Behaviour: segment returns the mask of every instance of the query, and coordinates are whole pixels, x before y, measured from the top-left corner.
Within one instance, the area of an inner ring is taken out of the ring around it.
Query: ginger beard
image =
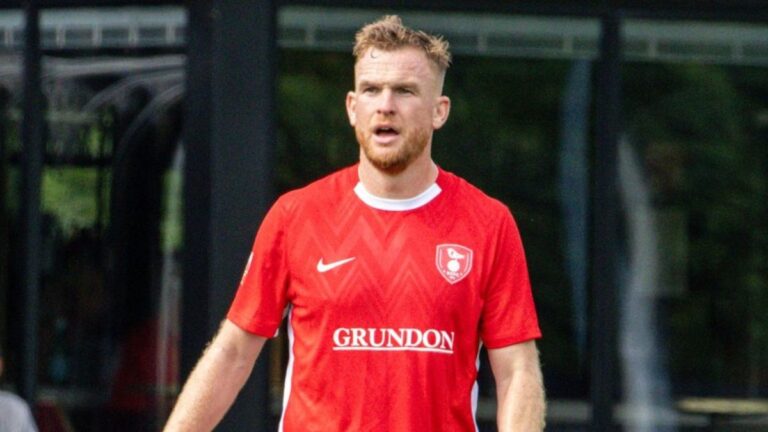
[[[398,146],[394,146],[384,148],[378,147],[371,142],[373,132],[369,130],[365,130],[359,127],[355,127],[355,134],[358,142],[367,160],[375,167],[381,171],[391,175],[395,175],[401,173],[416,159],[424,152],[430,140],[431,131],[426,129],[420,128],[407,132],[401,137],[402,143]]]

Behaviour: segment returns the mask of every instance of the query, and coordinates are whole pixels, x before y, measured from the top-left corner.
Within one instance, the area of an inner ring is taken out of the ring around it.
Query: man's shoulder
[[[0,391],[0,419],[4,418],[9,420],[14,419],[25,419],[31,417],[31,412],[29,407],[23,399],[12,393],[4,391]]]
[[[449,195],[456,205],[461,205],[468,209],[483,213],[489,216],[496,215],[505,215],[510,212],[508,206],[498,199],[488,194],[479,187],[462,177],[451,172],[447,171],[441,169],[441,177],[442,187],[449,189]]]
[[[28,407],[25,401],[20,397],[13,393],[5,391],[0,390],[0,406],[18,408],[24,410],[28,410]]]
[[[331,203],[340,199],[342,195],[352,192],[356,182],[357,176],[356,165],[343,168],[321,178],[313,181],[305,186],[289,191],[281,195],[278,199],[279,205],[288,208],[293,208],[310,203],[320,204],[324,202]]]

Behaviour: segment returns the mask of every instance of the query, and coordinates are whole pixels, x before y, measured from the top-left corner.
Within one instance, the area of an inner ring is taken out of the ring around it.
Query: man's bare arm
[[[544,427],[546,406],[545,401],[545,396],[538,352],[534,341],[526,342],[498,349],[489,349],[488,353],[496,384],[498,405],[497,412],[497,422],[499,432],[523,432],[542,431]]]
[[[198,362],[183,389],[167,423],[164,432],[211,431],[222,419],[249,376],[266,339],[249,333],[225,319],[219,331]]]

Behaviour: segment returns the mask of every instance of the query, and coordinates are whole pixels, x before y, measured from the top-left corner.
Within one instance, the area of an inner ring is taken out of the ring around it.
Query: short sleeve
[[[510,212],[505,209],[505,214],[498,226],[494,261],[488,278],[481,322],[481,338],[487,348],[499,348],[542,337],[535,308],[523,246],[517,226]]]
[[[236,295],[227,315],[227,319],[250,333],[266,337],[275,337],[281,322],[286,305],[289,272],[286,261],[285,211],[279,199],[265,217],[258,231]]]

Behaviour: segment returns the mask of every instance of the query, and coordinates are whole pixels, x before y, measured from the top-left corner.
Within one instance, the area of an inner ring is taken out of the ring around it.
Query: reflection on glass
[[[179,365],[180,309],[182,290],[181,257],[182,249],[182,210],[184,149],[179,145],[174,154],[170,168],[165,175],[165,184],[163,190],[163,204],[161,230],[162,275],[160,285],[160,299],[157,313],[159,321],[157,339],[158,347],[155,362],[157,368],[155,385],[157,388],[155,405],[156,409],[156,417],[161,422],[168,417],[179,390]]]
[[[163,421],[178,387],[178,303],[180,290],[178,256],[181,247],[180,216],[180,171],[182,157],[178,149],[180,89],[183,78],[183,56],[167,56],[124,58],[43,58],[43,88],[46,101],[46,152],[42,183],[43,233],[43,282],[40,309],[40,415],[48,421],[77,430],[153,430]],[[19,96],[12,94],[8,112],[3,109],[1,186],[15,190],[20,148],[15,132],[20,122]],[[6,295],[8,278],[13,281],[15,265],[6,273],[5,263],[18,245],[12,228],[17,222],[13,211],[6,211],[6,205],[13,206],[13,195],[3,193],[1,228],[3,259],[0,293]],[[0,69],[0,89],[20,81],[20,69],[3,65]],[[4,341],[7,329],[0,327],[0,335]],[[3,300],[3,318],[8,311]]]
[[[663,337],[656,318],[655,290],[657,285],[659,263],[656,223],[651,202],[649,189],[637,160],[637,156],[626,142],[622,141],[619,145],[618,157],[619,189],[621,199],[626,215],[626,253],[622,263],[619,330],[619,349],[626,403],[629,407],[625,421],[626,430],[639,432],[676,430],[674,423],[670,426],[660,423],[658,418],[675,416],[670,411],[671,404],[670,385],[665,363],[665,347],[662,343]]]
[[[628,140],[622,147],[621,177],[625,217],[626,275],[623,285],[624,301],[622,335],[625,401],[642,409],[645,404],[632,402],[643,394],[667,408],[654,414],[657,429],[665,412],[675,413],[679,427],[707,426],[713,419],[726,425],[751,424],[757,431],[768,426],[768,411],[747,416],[738,413],[746,402],[764,402],[768,397],[768,233],[768,121],[768,75],[765,68],[690,64],[630,64],[624,69]],[[638,375],[645,370],[647,379]]]
[[[577,362],[582,367],[586,361],[588,336],[588,289],[587,285],[588,271],[588,257],[589,153],[589,110],[591,98],[591,63],[586,60],[577,60],[571,67],[563,94],[561,113],[562,119],[560,137],[561,145],[559,179],[560,201],[563,216],[564,232],[564,257],[573,303],[571,309],[573,331],[578,355]]]

